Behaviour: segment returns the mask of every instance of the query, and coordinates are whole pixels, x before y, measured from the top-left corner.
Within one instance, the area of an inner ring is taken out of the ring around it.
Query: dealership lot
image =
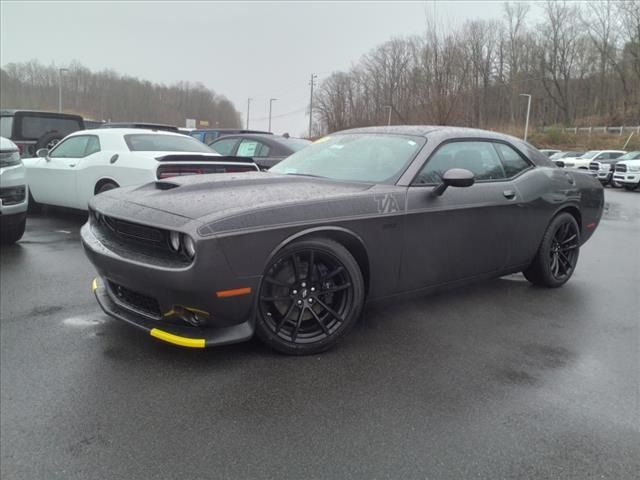
[[[640,468],[639,354],[640,193],[606,189],[606,214],[594,237],[584,246],[574,278],[558,291],[533,288],[519,274],[439,294],[390,300],[369,306],[357,328],[337,348],[322,355],[297,358],[275,354],[257,342],[201,351],[185,350],[156,341],[102,314],[89,290],[95,272],[84,255],[78,237],[84,217],[56,211],[30,218],[22,242],[2,250],[0,267],[1,471],[3,478],[30,479],[153,478],[633,478]]]

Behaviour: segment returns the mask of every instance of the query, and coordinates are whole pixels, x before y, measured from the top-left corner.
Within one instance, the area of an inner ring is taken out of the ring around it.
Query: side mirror
[[[565,165],[564,161],[560,160],[556,160],[558,161],[555,161],[557,167],[562,168],[566,167],[565,166]]]
[[[49,150],[46,148],[41,148],[36,151],[36,156],[42,158],[47,158],[49,153]]]
[[[471,171],[459,168],[454,168],[446,171],[442,176],[442,182],[432,190],[431,195],[434,196],[439,196],[443,194],[447,187],[468,187],[473,185],[475,181],[475,176]]]

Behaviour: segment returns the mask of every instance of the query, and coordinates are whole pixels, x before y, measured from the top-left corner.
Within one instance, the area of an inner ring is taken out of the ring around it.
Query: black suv
[[[21,110],[0,110],[0,136],[11,139],[18,147],[22,157],[34,157],[38,148],[51,148],[63,138],[73,132],[86,129],[82,116],[52,112]]]

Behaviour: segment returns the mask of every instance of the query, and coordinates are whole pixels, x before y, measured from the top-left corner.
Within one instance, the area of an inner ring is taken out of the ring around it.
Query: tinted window
[[[232,155],[233,150],[236,144],[238,143],[239,139],[235,138],[223,138],[211,144],[210,147],[215,151],[221,155],[227,156]]]
[[[443,173],[452,168],[461,168],[466,169],[474,173],[476,181],[505,179],[505,175],[502,165],[496,151],[491,142],[469,141],[450,142],[442,146],[432,155],[423,169],[418,176],[416,182],[418,184],[440,184]]]
[[[529,163],[516,151],[510,146],[500,143],[495,143],[495,145],[502,157],[502,162],[506,178],[512,178],[530,167]]]
[[[80,158],[84,157],[87,146],[91,138],[90,136],[74,136],[61,142],[53,149],[49,155],[52,158],[56,158],[60,157],[65,158]]]
[[[193,138],[182,135],[158,134],[148,133],[146,134],[131,134],[123,136],[130,151],[154,151],[210,153],[213,151],[207,146]]]
[[[295,153],[270,169],[273,172],[285,174],[310,175],[342,180],[377,183],[394,183],[422,147],[426,140],[421,137],[398,135],[370,134],[344,134],[323,138]]]
[[[247,139],[243,139],[240,144],[236,155],[240,157],[267,157],[269,154],[270,148],[263,143],[256,140]]]
[[[190,135],[200,141],[203,142],[204,138],[204,134],[201,132],[192,132]]]
[[[0,136],[11,139],[12,137],[13,116],[4,116],[0,118]]]
[[[37,139],[46,134],[51,133],[56,133],[65,136],[79,130],[83,127],[78,120],[67,118],[44,117],[38,116],[25,115],[21,117],[21,132],[18,136],[27,139]]]

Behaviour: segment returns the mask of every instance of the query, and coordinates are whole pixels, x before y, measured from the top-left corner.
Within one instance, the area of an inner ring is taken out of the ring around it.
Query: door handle
[[[503,193],[504,197],[510,200],[516,197],[516,192],[513,190],[504,190]]]
[[[68,164],[69,167],[75,167],[76,166],[75,162],[74,164]]]

